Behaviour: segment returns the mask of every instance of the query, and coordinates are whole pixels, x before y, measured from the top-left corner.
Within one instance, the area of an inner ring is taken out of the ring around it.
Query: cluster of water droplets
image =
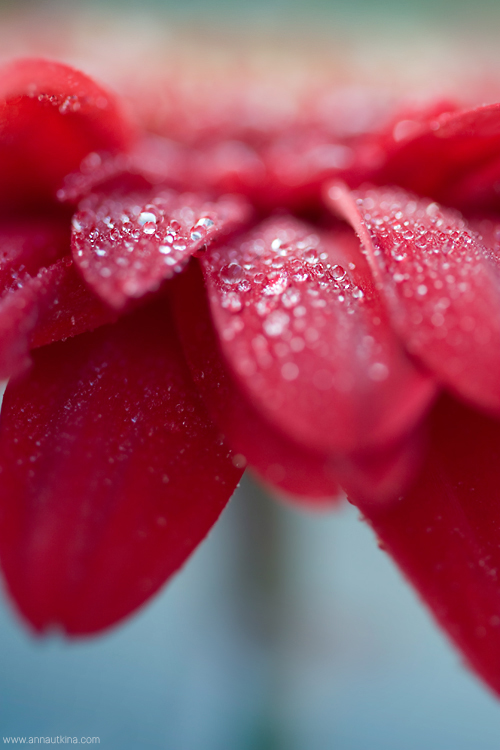
[[[89,196],[80,203],[80,209],[73,219],[73,251],[80,268],[97,274],[103,279],[125,279],[125,291],[129,296],[145,292],[141,285],[136,285],[135,274],[151,273],[159,278],[167,278],[182,270],[191,254],[203,252],[214,236],[225,223],[236,219],[237,208],[230,200],[220,199],[216,202],[209,202],[190,194],[180,194],[164,189],[156,194],[113,197]]]
[[[106,109],[109,105],[109,100],[102,94],[95,96],[87,94],[76,94],[76,93],[64,95],[57,94],[40,91],[36,82],[27,86],[27,98],[35,100],[43,104],[47,104],[58,108],[61,114],[77,113],[82,107],[96,107],[102,110]]]
[[[472,231],[459,213],[450,209],[442,209],[438,204],[427,199],[420,199],[398,190],[372,190],[357,199],[358,211],[372,238],[376,265],[389,272],[395,298],[404,300],[404,305],[399,307],[407,322],[416,329],[424,323],[432,327],[434,337],[459,344],[464,335],[474,332],[474,336],[481,338],[489,335],[478,323],[472,311],[485,302],[492,289],[491,276],[495,276],[493,266],[489,267],[488,255],[479,235]],[[486,295],[482,301],[478,295]]]
[[[217,290],[218,303],[228,314],[223,329],[223,338],[229,342],[245,328],[254,334],[251,344],[253,354],[250,361],[242,358],[239,364],[249,375],[256,367],[267,369],[276,358],[282,363],[281,372],[283,379],[291,381],[298,377],[300,371],[294,356],[307,349],[313,349],[326,360],[332,353],[329,348],[333,337],[327,326],[332,315],[337,314],[340,306],[347,316],[354,314],[363,302],[364,293],[353,281],[354,264],[337,260],[343,256],[334,239],[327,235],[320,236],[309,227],[293,219],[284,218],[271,220],[258,227],[238,244],[226,246],[211,252],[207,259]]]

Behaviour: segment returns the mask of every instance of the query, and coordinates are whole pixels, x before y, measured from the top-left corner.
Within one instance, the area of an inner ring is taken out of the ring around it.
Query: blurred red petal
[[[336,185],[329,192],[329,198],[334,208],[350,222],[357,232],[368,259],[389,307],[392,322],[411,353],[415,355],[446,384],[462,396],[487,409],[500,413],[500,265],[458,213],[397,189],[384,188],[353,192]]]
[[[172,277],[183,268],[194,253],[204,251],[213,241],[230,233],[248,221],[251,211],[247,203],[238,197],[223,196],[213,201],[191,193],[180,194],[171,190],[163,189],[146,193],[108,196],[91,195],[80,203],[80,209],[73,219],[72,252],[77,266],[91,289],[110,305],[118,309],[124,307],[129,299],[140,298],[149,292],[156,291],[164,280]]]
[[[0,71],[0,201],[3,212],[15,208],[24,210],[26,206],[55,199],[55,193],[65,175],[77,169],[82,159],[90,152],[98,150],[116,151],[127,147],[131,141],[131,132],[113,96],[83,74],[66,65],[41,59],[24,59],[9,64]]]
[[[495,187],[500,174],[497,166],[494,172],[497,178],[489,183],[489,189],[484,178],[477,183],[474,177],[494,161],[498,166],[500,158],[500,104],[494,104],[460,112],[444,113],[426,123],[418,123],[414,129],[407,128],[406,135],[402,128],[394,130],[395,147],[385,149],[385,161],[380,170],[369,177],[379,184],[395,184],[450,205],[458,205],[462,208],[477,205],[479,200],[493,201],[498,207],[498,193]],[[485,176],[491,179],[493,175],[487,171]],[[423,168],[423,164],[432,166]]]
[[[336,469],[338,480],[352,502],[385,504],[400,496],[411,484],[420,468],[426,443],[425,423],[420,423],[410,432],[391,444],[383,446],[376,446],[368,450],[337,456]]]
[[[60,201],[76,204],[91,192],[97,192],[105,194],[124,193],[149,189],[153,186],[161,185],[179,190],[193,189],[193,184],[198,185],[199,180],[193,175],[192,152],[184,145],[150,134],[142,134],[127,151],[115,154],[105,153],[99,154],[93,153],[83,160],[78,170],[65,176],[62,187],[57,193]]]
[[[194,387],[179,347],[168,307],[163,301],[124,319],[114,326],[36,351],[33,370],[7,387],[0,425],[0,558],[10,593],[23,614],[38,631],[57,625],[70,634],[92,633],[112,625],[140,606],[178,569],[212,526],[232,493],[241,474],[208,417]]]
[[[411,430],[425,411],[435,393],[434,384],[428,376],[416,370],[403,351],[390,329],[354,235],[350,232],[321,232],[289,216],[272,218],[236,241],[213,251],[202,259],[212,314],[223,352],[239,387],[263,417],[292,440],[308,445],[311,450],[329,453],[355,451],[392,440]]]
[[[438,621],[466,657],[470,665],[496,692],[500,694],[500,506],[498,502],[498,490],[500,479],[500,424],[444,397],[436,408],[432,420],[432,440],[426,464],[412,490],[388,508],[365,502],[358,505],[380,540],[383,547],[395,560],[430,608]]]
[[[11,219],[5,219],[0,222],[0,293],[6,289],[15,287],[18,280],[27,274],[31,276],[36,275],[40,268],[48,266],[69,253],[70,247],[70,237],[69,220],[65,217],[56,215],[52,216],[40,217],[26,217]]]

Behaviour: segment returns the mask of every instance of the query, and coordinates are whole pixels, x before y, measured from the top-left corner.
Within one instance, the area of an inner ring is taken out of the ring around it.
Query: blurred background
[[[136,617],[104,637],[78,642],[33,638],[3,599],[0,607],[0,736],[99,736],[102,748],[126,750],[419,750],[499,750],[500,706],[465,668],[381,550],[370,532],[347,502],[333,514],[306,514],[271,500],[249,479],[245,479],[214,531],[168,588]],[[118,89],[126,90],[131,80],[146,82],[168,68],[173,71],[210,59],[222,71],[233,62],[257,67],[261,75],[330,65],[338,79],[419,92],[432,88],[472,95],[487,80],[494,89],[500,69],[497,48],[500,14],[496,0],[473,5],[465,0],[422,0],[418,3],[389,0],[377,5],[367,0],[254,0],[252,4],[234,0],[174,2],[38,3],[0,2],[0,57],[46,53],[72,63]]]
[[[272,501],[246,478],[211,535],[169,587],[135,618],[106,636],[73,643],[56,638],[36,640],[22,627],[4,601],[0,614],[0,735],[100,737],[100,747],[121,750],[423,750],[499,750],[500,706],[466,669],[374,540],[371,530],[359,521],[357,511],[347,503],[333,515],[308,514]]]

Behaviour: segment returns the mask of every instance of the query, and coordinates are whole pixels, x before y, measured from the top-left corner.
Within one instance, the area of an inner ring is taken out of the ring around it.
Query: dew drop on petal
[[[233,262],[222,267],[220,271],[220,277],[223,282],[230,284],[234,284],[238,283],[243,276],[243,270],[241,266],[237,263]]]
[[[287,314],[280,310],[275,310],[269,314],[263,324],[263,327],[266,334],[271,337],[277,337],[282,334],[288,325],[290,319]]]
[[[339,265],[336,265],[332,267],[331,272],[332,277],[336,280],[340,280],[344,279],[346,275],[346,271],[343,267]]]

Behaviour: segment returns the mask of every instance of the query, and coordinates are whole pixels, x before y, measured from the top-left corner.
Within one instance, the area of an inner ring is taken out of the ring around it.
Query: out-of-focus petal
[[[500,413],[500,270],[498,260],[484,247],[459,214],[449,209],[442,209],[437,204],[396,189],[375,189],[350,193],[339,185],[329,190],[329,197],[335,209],[350,222],[358,234],[368,259],[389,307],[392,322],[411,353],[418,356],[444,383],[461,395],[486,409]]]
[[[185,145],[163,138],[149,134],[141,134],[126,152],[112,153],[92,153],[82,161],[78,170],[65,176],[61,187],[57,194],[60,201],[78,204],[80,200],[92,192],[107,194],[124,193],[147,189],[157,185],[161,185],[179,190],[191,190],[201,181],[193,172],[193,162],[192,153]]]
[[[320,452],[351,452],[390,441],[411,430],[424,413],[435,393],[434,381],[413,367],[390,328],[354,234],[350,232],[321,232],[289,216],[269,219],[249,233],[207,254],[202,260],[212,314],[223,352],[238,385],[265,419],[294,440]]]
[[[480,201],[485,205],[492,202],[498,207],[498,192],[496,186],[500,177],[500,104],[493,104],[465,111],[444,113],[426,123],[406,121],[396,124],[394,135],[395,145],[386,149],[384,163],[370,175],[370,179],[380,184],[390,185],[395,184],[423,195],[435,198],[446,204],[462,208],[477,207]]]
[[[500,464],[500,423],[444,397],[436,408],[432,420],[432,438],[426,463],[413,489],[390,506],[383,507],[370,503],[358,504],[379,538],[382,546],[395,560],[430,608],[436,618],[465,656],[470,665],[496,692],[500,693],[500,536],[499,470]]]
[[[82,159],[90,152],[98,150],[116,151],[128,147],[132,137],[130,127],[124,118],[114,97],[83,74],[66,65],[41,59],[23,59],[10,64],[0,70],[0,202],[3,213],[14,209],[23,210],[28,206],[53,199],[64,176],[78,167]]]
[[[114,624],[146,601],[182,564],[213,525],[242,475],[205,411],[185,364],[167,305],[163,301],[129,316],[113,326],[35,351],[33,370],[7,387],[0,425],[0,558],[10,594],[35,629],[41,631],[54,625],[71,634],[93,633]]]
[[[0,293],[8,289],[14,288],[19,279],[26,275],[36,275],[40,268],[49,266],[62,257],[69,254],[70,246],[70,237],[69,218],[57,215],[41,217],[21,217],[0,221]]]
[[[80,209],[73,219],[72,249],[75,262],[89,286],[106,302],[117,309],[123,308],[130,299],[139,298],[150,292],[156,291],[162,282],[182,270],[193,253],[203,251],[215,240],[228,235],[249,219],[252,210],[244,200],[233,196],[225,196],[212,200],[190,193],[181,194],[165,189],[145,194],[133,194],[109,196],[91,195],[80,203]]]

